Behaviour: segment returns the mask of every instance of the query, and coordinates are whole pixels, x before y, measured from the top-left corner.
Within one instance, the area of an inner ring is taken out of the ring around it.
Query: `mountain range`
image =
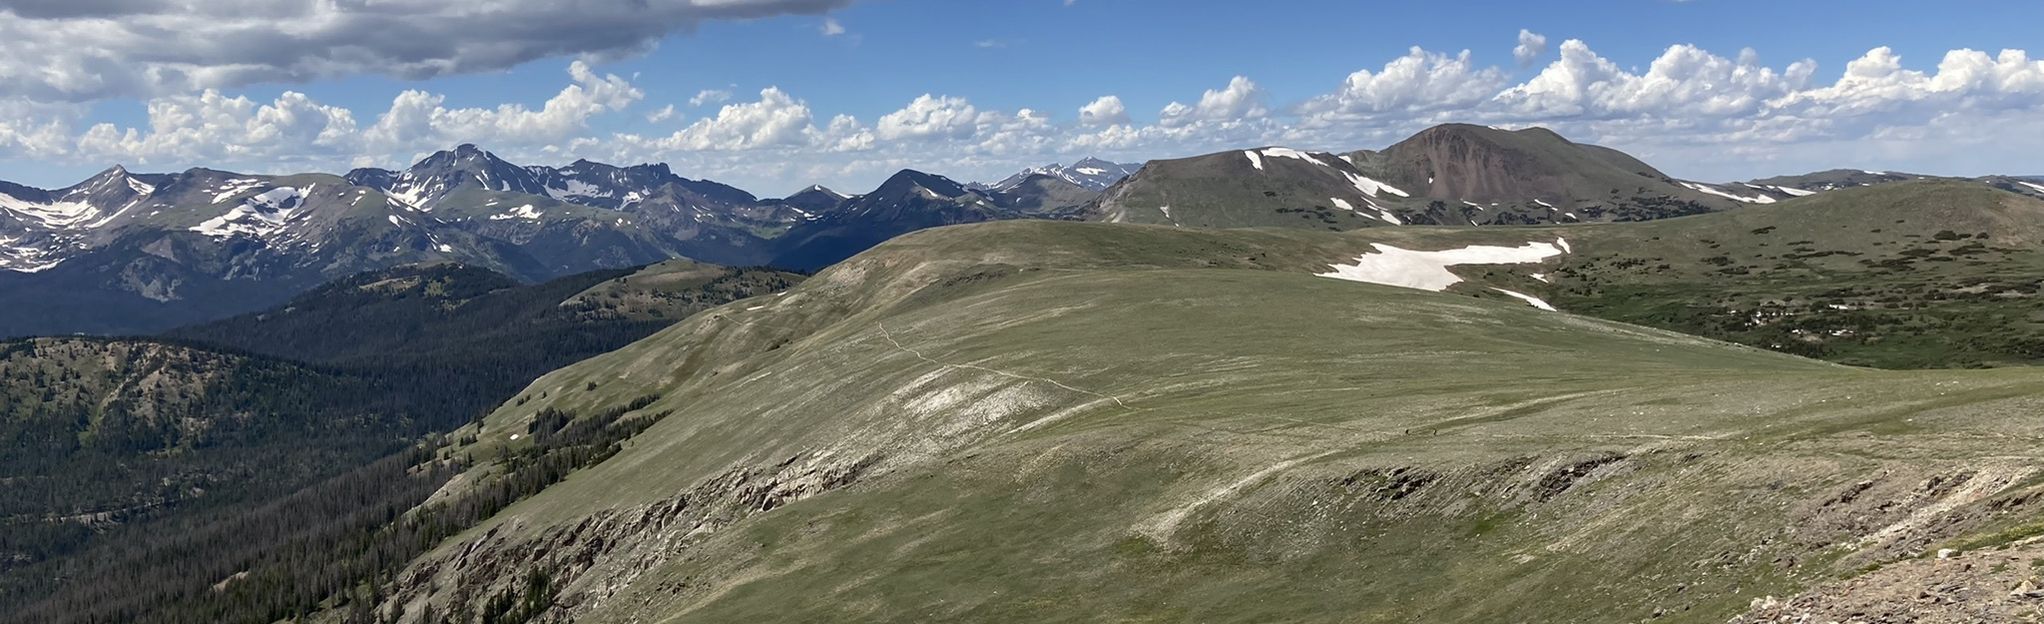
[[[1140,170],[1142,164],[1123,164],[1089,157],[1079,160],[1069,167],[1054,163],[1038,167],[1028,168],[998,182],[987,184],[973,184],[975,188],[998,191],[1009,191],[1021,185],[1033,177],[1044,175],[1090,191],[1103,191]]]
[[[136,174],[117,166],[72,186],[53,191],[0,182],[0,299],[19,302],[0,313],[0,336],[145,333],[265,308],[322,283],[363,271],[421,262],[458,262],[533,282],[585,271],[685,258],[731,266],[772,265],[807,271],[819,269],[902,233],[943,225],[1023,218],[1077,219],[1193,226],[1341,229],[1390,225],[1495,225],[1645,220],[1721,211],[1835,189],[1928,177],[1908,174],[1837,171],[1732,184],[1680,181],[1616,150],[1575,143],[1545,129],[1508,130],[1453,124],[1429,129],[1385,149],[1332,155],[1271,146],[1133,166],[1094,159],[1028,169],[994,184],[963,184],[932,174],[906,169],[864,195],[845,195],[818,185],[785,198],[761,198],[730,185],[682,177],[663,164],[616,166],[583,160],[561,167],[516,165],[470,144],[433,154],[401,171],[364,168],[340,174],[248,175],[200,168],[172,174]],[[2044,196],[2039,183],[2012,176],[1979,179],[2006,190]]]
[[[0,191],[0,298],[19,303],[0,315],[0,335],[147,332],[259,309],[330,280],[378,268],[425,262],[459,262],[533,282],[589,270],[629,267],[678,257],[730,265],[764,265],[788,255],[805,269],[828,265],[894,233],[966,219],[1017,218],[1082,202],[1085,194],[1027,186],[1012,194],[964,189],[953,183],[924,185],[956,193],[926,202],[899,184],[884,185],[866,202],[817,186],[782,199],[763,199],[721,183],[677,177],[664,165],[612,166],[583,160],[560,168],[517,166],[469,144],[431,155],[403,171],[359,169],[344,174],[250,175],[199,169],[173,174],[132,174],[118,166],[72,187],[51,191],[10,184]],[[844,227],[847,209],[863,243],[847,247],[815,242]],[[935,178],[915,171],[906,178]]]

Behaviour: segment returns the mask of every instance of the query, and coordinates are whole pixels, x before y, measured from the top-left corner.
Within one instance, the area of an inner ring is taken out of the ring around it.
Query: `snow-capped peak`
[[[1094,191],[1102,191],[1134,173],[1141,165],[1120,164],[1090,157],[1081,160],[1068,167],[1057,163],[1028,168],[999,182],[977,186],[1001,192],[1013,190],[1031,177],[1039,175],[1055,178]]]

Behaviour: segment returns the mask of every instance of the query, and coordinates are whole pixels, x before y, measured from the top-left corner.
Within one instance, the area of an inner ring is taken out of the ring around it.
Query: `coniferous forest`
[[[440,264],[379,271],[336,282],[274,310],[173,331],[164,337],[31,339],[0,344],[0,441],[19,451],[0,457],[0,615],[6,622],[270,622],[341,604],[369,604],[398,565],[510,503],[610,454],[659,415],[627,414],[651,401],[635,402],[578,420],[561,413],[533,431],[536,446],[499,459],[504,467],[458,497],[418,507],[474,458],[443,456],[444,433],[468,423],[549,370],[622,346],[703,308],[787,288],[802,277],[770,270],[717,268],[696,278],[634,288],[634,270],[603,271],[527,286],[484,270]],[[527,593],[477,601],[488,609],[445,621],[519,622],[537,611],[547,572],[536,569]]]

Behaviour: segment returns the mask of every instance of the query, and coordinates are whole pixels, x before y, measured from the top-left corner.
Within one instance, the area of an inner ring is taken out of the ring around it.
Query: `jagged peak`
[[[910,169],[902,169],[880,186],[880,190],[900,190],[908,186],[919,186],[937,194],[949,197],[960,197],[971,193],[963,185],[943,176]]]

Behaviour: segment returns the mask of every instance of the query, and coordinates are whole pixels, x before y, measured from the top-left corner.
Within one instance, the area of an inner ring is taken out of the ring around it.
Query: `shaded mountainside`
[[[1031,217],[1062,218],[1080,216],[1085,205],[1098,197],[1100,193],[1055,177],[1043,175],[1032,175],[1008,187],[998,198],[1004,205],[1022,215]]]
[[[394,452],[427,432],[449,429],[467,420],[428,397],[402,395],[373,377],[310,367],[265,357],[145,340],[36,339],[0,344],[0,445],[10,450],[0,457],[0,612],[11,612],[26,602],[46,596],[65,580],[97,573],[76,558],[97,548],[147,538],[158,520],[248,509]]]
[[[8,448],[31,449],[0,460],[0,519],[13,529],[0,544],[0,612],[57,590],[103,593],[135,570],[247,565],[262,552],[219,543],[215,529],[301,516],[321,529],[267,536],[276,539],[340,539],[319,531],[361,531],[391,522],[385,512],[417,505],[411,487],[438,487],[440,469],[404,472],[415,459],[392,462],[407,485],[378,494],[360,488],[391,467],[371,464],[422,439],[468,422],[544,372],[633,342],[701,309],[782,290],[803,280],[801,275],[676,261],[639,269],[584,274],[529,286],[492,271],[456,265],[405,266],[359,275],[308,292],[281,308],[171,332],[171,341],[38,339],[0,345],[0,431]],[[317,511],[332,501],[286,499],[286,494],[315,485],[364,500],[365,509]],[[185,613],[191,599],[163,596],[120,602],[119,608]],[[262,600],[317,601],[333,590],[300,583]],[[159,579],[149,585],[179,592],[177,583]],[[178,526],[189,539],[156,532]]]
[[[800,210],[805,218],[821,215],[834,209],[850,197],[819,185],[813,185],[801,191],[782,199],[778,203]]]
[[[937,226],[1019,218],[1025,215],[1001,204],[996,195],[971,189],[945,177],[905,169],[893,176],[873,192],[849,199],[833,211],[791,228],[780,242],[782,251],[772,260],[771,265],[797,270],[814,270],[833,264],[901,234]]]
[[[572,362],[625,345],[695,312],[739,299],[777,292],[802,281],[800,276],[766,269],[737,269],[675,261],[641,269],[588,273],[526,287],[501,274],[459,265],[408,266],[363,274],[316,289],[277,309],[174,330],[168,337],[364,371],[415,387],[416,391],[462,395],[476,410],[492,404],[536,376]]]
[[[173,504],[178,499],[216,488],[222,480],[200,467],[162,468],[189,459],[204,465],[256,450],[247,448],[292,437],[293,452],[314,451],[306,446],[340,432],[354,438],[378,429],[385,438],[369,446],[384,452],[408,430],[399,426],[408,408],[401,400],[375,401],[378,389],[370,380],[263,357],[166,342],[67,338],[14,341],[0,347],[0,409],[8,453],[0,465],[10,492],[0,516],[10,521],[74,516],[87,525],[112,519],[91,516]],[[98,461],[126,462],[146,458],[131,474],[77,466]],[[304,461],[277,465],[277,476],[287,481],[293,466],[322,464],[320,452]],[[79,481],[112,481],[77,490]],[[138,491],[151,501],[128,500]],[[439,425],[460,424],[460,418]]]
[[[522,577],[544,575],[543,613],[585,622],[1015,620],[1385,621],[1724,622],[1752,603],[1961,541],[1990,539],[2044,512],[2039,460],[2025,450],[2044,429],[2008,414],[2036,408],[2034,370],[1888,372],[1853,369],[1666,332],[1538,310],[1517,301],[1385,287],[1315,276],[1383,245],[1422,249],[1576,238],[1591,246],[1597,230],[1374,229],[1342,234],[1275,230],[1229,231],[1012,221],[905,235],[820,274],[784,296],[717,308],[630,346],[545,376],[485,420],[461,452],[484,456],[528,447],[528,433],[614,410],[671,412],[608,459],[510,507],[410,565],[379,603],[382,613],[475,612],[462,601],[518,590]]]

